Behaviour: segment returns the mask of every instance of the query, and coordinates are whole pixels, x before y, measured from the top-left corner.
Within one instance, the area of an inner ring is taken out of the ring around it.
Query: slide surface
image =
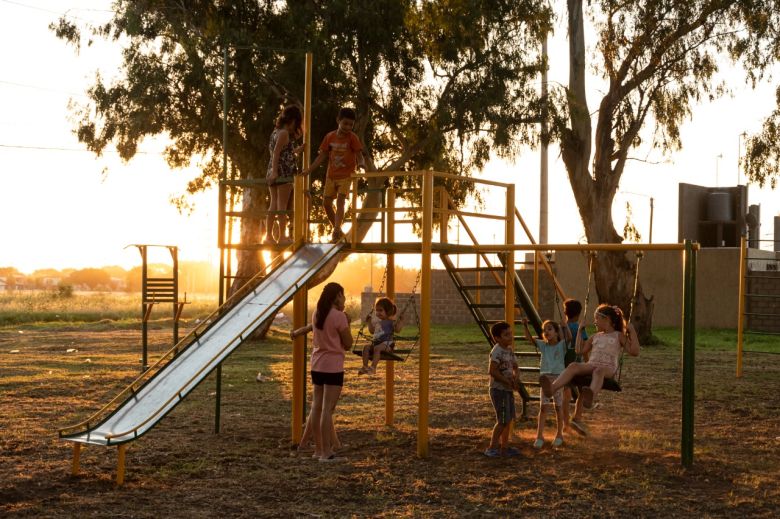
[[[215,368],[233,352],[253,331],[275,315],[311,277],[336,257],[343,244],[323,244],[307,244],[297,250],[268,275],[262,282],[222,315],[217,317],[201,335],[182,348],[181,353],[174,357],[101,421],[74,432],[60,433],[62,439],[77,442],[100,445],[114,445],[131,441],[147,432],[169,412]]]

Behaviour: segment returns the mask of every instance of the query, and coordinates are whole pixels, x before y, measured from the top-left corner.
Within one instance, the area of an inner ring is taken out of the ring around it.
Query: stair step
[[[489,267],[485,266],[486,267],[456,267],[452,268],[452,271],[457,272],[504,272],[505,268],[500,266],[493,267]]]

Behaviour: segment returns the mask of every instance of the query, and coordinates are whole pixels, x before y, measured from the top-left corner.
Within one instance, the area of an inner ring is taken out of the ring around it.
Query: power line
[[[0,144],[0,148],[15,149],[31,150],[54,151],[82,152],[91,153],[95,153],[90,150],[78,148],[70,148],[50,146],[15,145],[4,144]],[[163,152],[136,151],[135,154],[152,155],[163,155]],[[119,151],[111,149],[112,150],[103,150],[103,153],[119,153]]]
[[[14,82],[12,81],[0,80],[0,84],[4,84],[18,87],[34,89],[70,95],[70,96],[89,97],[82,93],[75,93],[67,91],[53,89],[45,87],[33,85]]]
[[[93,12],[114,13],[116,12],[112,10],[89,8],[69,8],[64,11],[57,11],[15,1],[11,0],[0,0],[5,3],[14,5],[30,9],[37,10],[60,15],[64,15],[70,11],[82,11]]]

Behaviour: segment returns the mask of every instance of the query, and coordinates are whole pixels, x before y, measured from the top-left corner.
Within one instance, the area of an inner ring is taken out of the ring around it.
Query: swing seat
[[[407,356],[413,350],[409,349],[395,349],[391,352],[385,351],[381,352],[380,356],[380,360],[389,360],[401,362],[405,361]],[[357,356],[362,357],[362,350],[358,349],[355,349],[351,351]]]
[[[571,380],[570,385],[574,386],[578,388],[589,386],[592,380],[592,375],[578,375]],[[618,381],[614,379],[610,378],[605,378],[602,386],[602,390],[605,390],[618,392],[623,391]]]

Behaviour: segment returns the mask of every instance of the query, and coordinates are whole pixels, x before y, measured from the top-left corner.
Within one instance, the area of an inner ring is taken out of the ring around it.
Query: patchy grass
[[[224,364],[220,435],[214,435],[215,382],[211,377],[148,434],[128,447],[126,486],[114,488],[115,449],[90,447],[82,452],[82,475],[70,477],[70,444],[56,439],[56,428],[85,419],[139,374],[140,340],[137,330],[84,326],[0,330],[0,393],[4,396],[0,421],[0,511],[3,516],[48,517],[98,516],[173,517],[253,516],[272,517],[306,516],[453,517],[473,516],[650,517],[776,517],[780,514],[779,405],[774,397],[780,388],[780,369],[773,355],[753,354],[746,357],[744,378],[734,379],[734,348],[702,331],[697,340],[695,461],[692,470],[680,468],[680,346],[670,330],[668,344],[644,348],[640,357],[627,359],[622,376],[623,393],[602,393],[599,408],[585,414],[592,434],[586,438],[567,433],[563,448],[534,451],[535,419],[518,419],[512,441],[523,451],[519,458],[487,459],[482,455],[493,422],[486,377],[487,345],[476,327],[434,327],[430,377],[430,458],[416,458],[418,352],[396,367],[396,421],[393,427],[384,426],[384,377],[357,377],[358,356],[347,356],[346,389],[335,413],[346,462],[328,466],[290,451],[290,345],[284,329],[273,329],[268,341],[246,343]],[[163,326],[151,331],[151,360],[169,347],[170,329]],[[547,440],[553,439],[554,418],[547,426]],[[263,383],[254,381],[258,371],[268,378]]]
[[[737,344],[737,329],[696,329],[696,344],[697,350],[714,351],[729,351],[736,354]],[[752,333],[746,332],[744,336],[744,352],[780,353],[780,336]],[[681,328],[659,328],[653,330],[654,336],[667,346],[681,346]]]
[[[63,297],[52,291],[10,291],[0,293],[0,327],[15,326],[27,324],[40,324],[61,323],[72,324],[137,320],[141,312],[141,293],[132,294],[116,293],[78,293],[68,297]],[[182,318],[186,320],[205,317],[217,307],[216,298],[198,295],[194,299],[190,296],[191,303],[184,306]],[[168,320],[172,318],[173,309],[171,304],[159,304],[154,307],[150,318],[156,320]]]

